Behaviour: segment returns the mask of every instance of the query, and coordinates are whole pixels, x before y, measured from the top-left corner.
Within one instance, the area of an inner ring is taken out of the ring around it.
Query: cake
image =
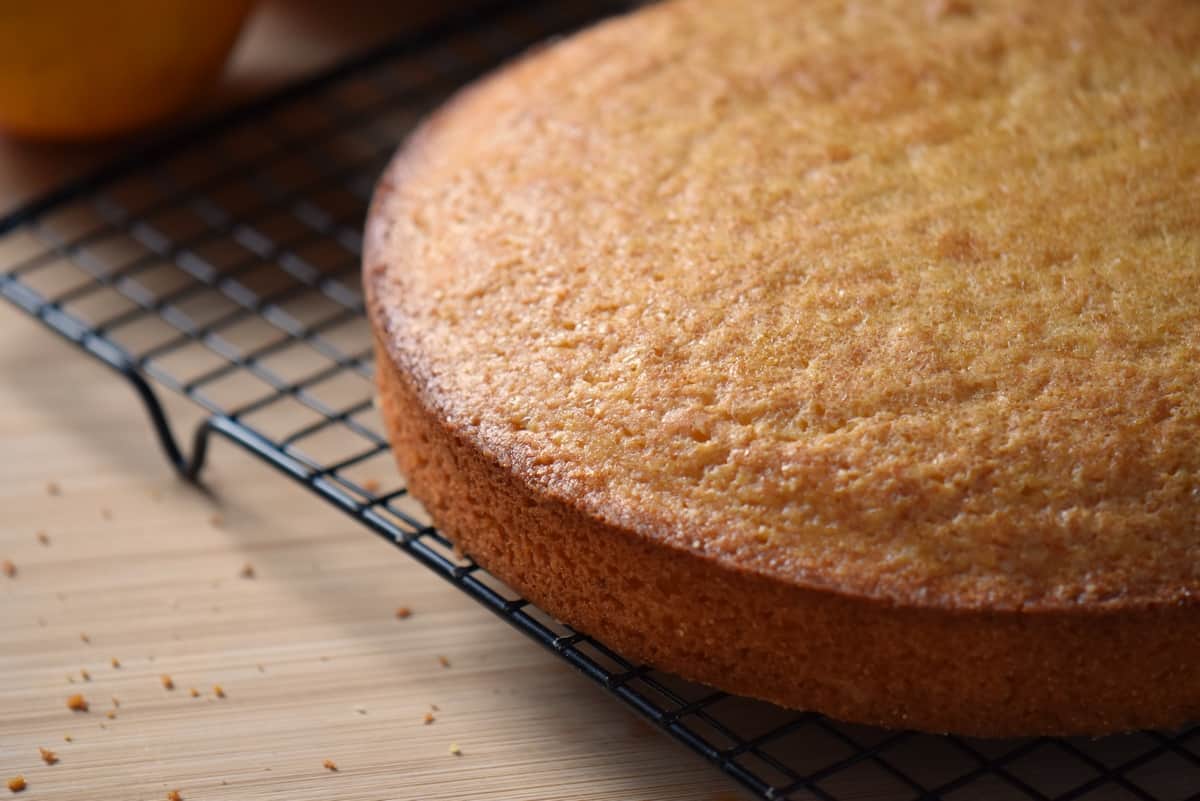
[[[643,8],[531,53],[462,91],[416,130],[379,181],[366,226],[364,272],[382,413],[411,490],[460,549],[544,609],[629,657],[721,689],[860,723],[975,735],[1091,734],[1180,724],[1200,717],[1200,7],[1187,0],[1135,2],[690,0]]]

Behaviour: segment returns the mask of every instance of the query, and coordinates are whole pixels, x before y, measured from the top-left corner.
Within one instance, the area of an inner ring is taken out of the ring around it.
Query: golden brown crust
[[[639,535],[607,525],[558,500],[535,493],[425,405],[410,378],[387,357],[387,344],[377,341],[379,397],[395,453],[410,488],[456,545],[538,605],[629,657],[729,691],[860,723],[987,736],[1046,734],[1092,734],[1181,724],[1200,715],[1200,619],[1187,606],[1094,612],[961,612],[906,607],[801,588],[687,553],[663,548]]]
[[[1197,217],[1200,6],[1163,0],[1116,15],[1099,3],[975,2],[942,6],[880,1],[865,15],[842,14],[839,4],[763,0],[750,6],[675,2],[605,25],[523,60],[461,94],[419,130],[381,180],[368,223],[364,269],[386,418],[412,487],[454,541],[545,608],[635,657],[723,688],[860,721],[974,733],[1091,732],[1177,723],[1200,711],[1200,678],[1191,670],[1200,633],[1200,233]]]

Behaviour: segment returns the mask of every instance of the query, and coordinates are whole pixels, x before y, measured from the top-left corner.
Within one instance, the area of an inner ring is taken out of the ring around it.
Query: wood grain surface
[[[24,774],[27,799],[163,799],[174,788],[186,799],[733,799],[741,797],[729,782],[693,755],[644,725],[594,686],[408,558],[280,476],[230,446],[217,443],[207,475],[211,497],[171,477],[130,389],[112,374],[6,306],[0,309],[0,560],[12,560],[17,575],[0,577],[0,778]],[[67,709],[67,698],[81,692],[91,707],[85,714]],[[43,765],[38,747],[56,751],[58,764]],[[409,606],[411,618],[396,619],[396,607]],[[161,676],[171,676],[175,689],[164,689]],[[176,402],[178,418],[191,411]]]

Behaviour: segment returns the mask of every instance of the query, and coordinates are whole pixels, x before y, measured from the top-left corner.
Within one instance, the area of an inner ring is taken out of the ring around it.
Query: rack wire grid
[[[453,550],[402,486],[378,487],[373,476],[396,475],[373,403],[372,355],[359,284],[360,231],[374,179],[406,132],[454,87],[532,44],[626,7],[614,2],[524,2],[488,3],[129,158],[33,203],[0,220],[0,294],[130,380],[145,403],[167,456],[181,474],[195,481],[213,434],[240,446],[358,520],[576,668],[649,720],[763,799],[872,799],[1166,801],[1200,798],[1200,726],[1103,738],[984,740],[880,730],[834,722],[814,713],[796,713],[699,687],[636,664],[550,618]],[[183,394],[205,412],[188,458],[177,444],[156,393],[159,386]]]

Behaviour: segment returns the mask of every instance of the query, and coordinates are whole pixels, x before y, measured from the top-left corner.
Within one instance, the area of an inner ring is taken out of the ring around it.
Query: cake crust
[[[792,3],[764,1],[732,13],[722,4],[672,3],[615,21],[524,59],[463,93],[419,129],[379,183],[368,226],[364,264],[383,410],[402,470],[441,528],[471,556],[549,611],[634,658],[736,692],[863,722],[974,734],[1091,733],[1177,724],[1200,715],[1200,341],[1200,136],[1188,122],[1200,116],[1200,11],[1188,2],[1151,2],[1117,15],[1096,4],[878,3],[860,20],[839,4],[805,3],[803,26]],[[832,47],[884,29],[890,42],[871,54]]]

